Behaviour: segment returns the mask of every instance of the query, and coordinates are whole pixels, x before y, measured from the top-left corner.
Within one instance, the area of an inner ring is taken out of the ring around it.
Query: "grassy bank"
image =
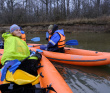
[[[37,23],[33,23],[21,24],[22,26],[27,25],[25,26],[29,26],[40,25],[38,26],[43,25],[45,25],[43,26],[52,24],[65,25],[70,25],[81,24],[85,24],[98,25],[110,25],[110,16],[102,16],[104,17],[92,18],[94,19],[90,18],[92,19],[83,18],[79,19],[81,18],[77,19],[66,20],[55,22],[51,22]]]
[[[58,25],[60,29],[64,29],[66,33],[67,32],[110,32],[110,16],[105,16],[96,18],[92,19],[89,19],[85,18],[77,19],[65,20],[56,22],[52,22],[36,23],[32,23],[18,24],[18,25],[22,26],[23,30],[27,32],[32,31],[34,32],[39,31],[47,31],[49,25],[52,24],[56,24]],[[11,24],[0,24],[0,33],[1,31],[3,32],[8,29],[10,25],[13,25]]]
[[[66,21],[57,22],[57,24],[71,24],[69,25],[74,24],[86,24],[99,25],[109,25],[110,23],[110,16],[102,16],[104,17],[100,17],[92,19],[83,18],[79,19],[68,20]]]
[[[80,18],[68,20],[59,21],[55,22],[50,22],[36,23],[31,23],[19,24],[17,25],[26,26],[41,26],[45,25],[43,26],[51,24],[65,25],[69,25],[82,24],[86,24],[99,25],[110,25],[110,16],[103,16],[101,17],[88,19],[86,18]],[[0,24],[0,26],[9,26],[12,24]]]

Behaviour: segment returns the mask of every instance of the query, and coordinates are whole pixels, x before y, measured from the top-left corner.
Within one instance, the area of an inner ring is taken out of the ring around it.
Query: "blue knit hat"
[[[14,32],[16,30],[21,28],[17,25],[15,24],[14,24],[11,26],[10,27],[10,33]]]

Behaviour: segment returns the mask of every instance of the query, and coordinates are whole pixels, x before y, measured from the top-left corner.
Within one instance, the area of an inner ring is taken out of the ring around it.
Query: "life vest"
[[[25,34],[21,34],[21,39],[24,41],[26,41],[26,35]]]
[[[57,45],[59,49],[60,48],[65,47],[65,36],[64,36],[58,32],[57,32],[60,36],[61,37],[60,40],[59,40]],[[52,35],[49,35],[49,37],[48,41],[50,41]]]

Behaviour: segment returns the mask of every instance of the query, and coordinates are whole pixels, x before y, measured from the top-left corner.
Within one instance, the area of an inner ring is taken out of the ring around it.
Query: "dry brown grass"
[[[110,16],[104,16],[96,18],[91,19],[93,18],[89,19],[85,18],[73,19],[64,21],[50,22],[36,23],[31,23],[19,24],[17,25],[24,26],[46,26],[52,24],[64,25],[68,25],[81,24],[86,24],[99,25],[106,25],[110,24]],[[0,24],[0,26],[9,26],[13,24],[11,24]]]
[[[72,25],[73,24],[88,24],[99,25],[103,25],[110,24],[110,16],[102,16],[104,17],[100,17],[92,19],[83,18],[70,20],[57,22],[57,24],[64,24],[64,25],[68,24]]]

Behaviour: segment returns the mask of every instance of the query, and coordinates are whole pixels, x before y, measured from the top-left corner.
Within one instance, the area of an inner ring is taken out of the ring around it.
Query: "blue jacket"
[[[52,35],[50,40],[47,45],[47,50],[50,51],[54,51],[58,50],[57,44],[61,37],[60,36],[57,32],[58,32],[64,36],[66,36],[64,34],[64,30],[62,29],[60,30],[56,30],[53,35]]]

